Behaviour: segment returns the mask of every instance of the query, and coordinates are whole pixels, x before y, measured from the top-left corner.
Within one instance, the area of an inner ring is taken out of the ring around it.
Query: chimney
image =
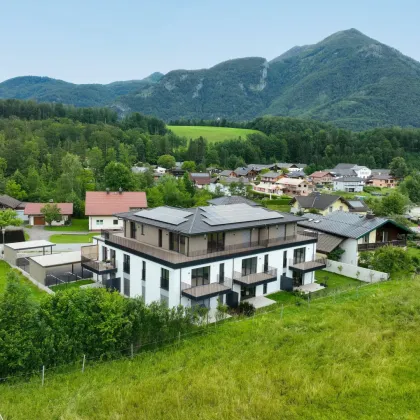
[[[374,219],[375,217],[375,215],[371,212],[366,214],[366,219]]]
[[[123,190],[120,186],[119,190],[119,194],[122,194]]]
[[[110,192],[109,188],[106,188],[106,194],[109,194]]]

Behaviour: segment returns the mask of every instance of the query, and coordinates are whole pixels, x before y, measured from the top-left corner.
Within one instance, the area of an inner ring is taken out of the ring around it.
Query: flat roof
[[[31,257],[28,259],[32,260],[43,267],[51,267],[71,264],[74,263],[81,263],[81,251],[74,251],[72,252],[66,252],[55,254],[51,254]]]
[[[46,247],[54,246],[57,245],[53,243],[45,240],[35,240],[31,241],[28,241],[20,242],[5,244],[5,247],[8,247],[14,250],[19,250],[32,249]]]

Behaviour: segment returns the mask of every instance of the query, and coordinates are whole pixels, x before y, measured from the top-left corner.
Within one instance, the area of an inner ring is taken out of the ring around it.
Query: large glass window
[[[146,262],[144,261],[142,261],[142,280],[145,281],[146,279]]]
[[[252,257],[254,258],[243,259],[242,262],[242,274],[243,276],[256,273],[257,271],[257,257]]]
[[[210,253],[224,250],[225,240],[225,233],[223,232],[218,232],[214,233],[210,233],[207,235],[208,247],[208,252]]]
[[[305,250],[307,250],[303,247],[304,248],[299,248],[294,250],[294,259],[293,263],[296,264],[300,263],[305,262]]]
[[[124,274],[125,273],[130,274],[130,256],[126,254],[124,254],[123,267]]]
[[[161,288],[169,291],[169,270],[162,268],[161,269]]]
[[[179,236],[181,235],[171,232],[169,234],[169,239],[170,243],[169,244],[170,250],[174,251],[179,252]]]
[[[128,297],[130,297],[130,279],[126,278],[124,278],[124,295]]]
[[[136,223],[131,221],[130,224],[130,238],[135,239],[136,237]]]
[[[195,286],[199,286],[207,284],[211,283],[210,282],[210,268],[211,267],[207,266],[206,267],[196,268],[198,269],[193,269],[191,273],[191,283],[193,287]]]

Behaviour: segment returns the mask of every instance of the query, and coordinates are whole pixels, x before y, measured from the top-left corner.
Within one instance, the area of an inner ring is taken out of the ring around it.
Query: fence
[[[325,271],[332,272],[337,274],[341,274],[364,282],[373,283],[389,279],[389,274],[349,264],[347,264],[331,260],[327,260]]]
[[[217,333],[219,324],[227,322],[226,326],[228,327],[230,323],[243,322],[254,322],[255,318],[261,317],[271,313],[278,313],[280,321],[294,308],[298,307],[306,310],[310,310],[312,303],[327,298],[332,298],[335,304],[339,297],[350,292],[355,292],[358,299],[364,289],[371,287],[378,287],[367,283],[365,284],[344,286],[337,288],[328,288],[312,293],[305,295],[298,293],[293,295],[293,300],[289,304],[277,303],[267,307],[259,309],[257,313],[250,317],[237,317],[226,319],[222,312],[220,319],[216,315],[216,322],[211,326],[208,322],[208,316],[202,315],[200,325],[196,330],[191,331],[161,340],[151,341],[136,345],[132,344],[130,347],[119,350],[114,353],[96,357],[90,357],[84,354],[80,359],[70,363],[48,367],[42,365],[39,370],[0,378],[0,383],[38,376],[40,380],[41,387],[45,385],[46,373],[50,372],[63,373],[78,371],[84,372],[86,368],[102,362],[114,361],[122,359],[131,359],[145,353],[149,353],[166,348],[177,346],[193,337],[202,336],[210,334]]]

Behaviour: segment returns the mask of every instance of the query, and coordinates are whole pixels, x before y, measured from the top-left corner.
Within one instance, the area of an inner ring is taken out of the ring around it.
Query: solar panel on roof
[[[154,209],[141,211],[134,214],[137,216],[174,225],[178,225],[186,221],[187,221],[187,217],[193,213],[187,211],[164,207],[160,207]]]
[[[357,201],[349,201],[349,203],[350,203],[352,207],[357,208],[361,208],[365,206],[361,203]]]

